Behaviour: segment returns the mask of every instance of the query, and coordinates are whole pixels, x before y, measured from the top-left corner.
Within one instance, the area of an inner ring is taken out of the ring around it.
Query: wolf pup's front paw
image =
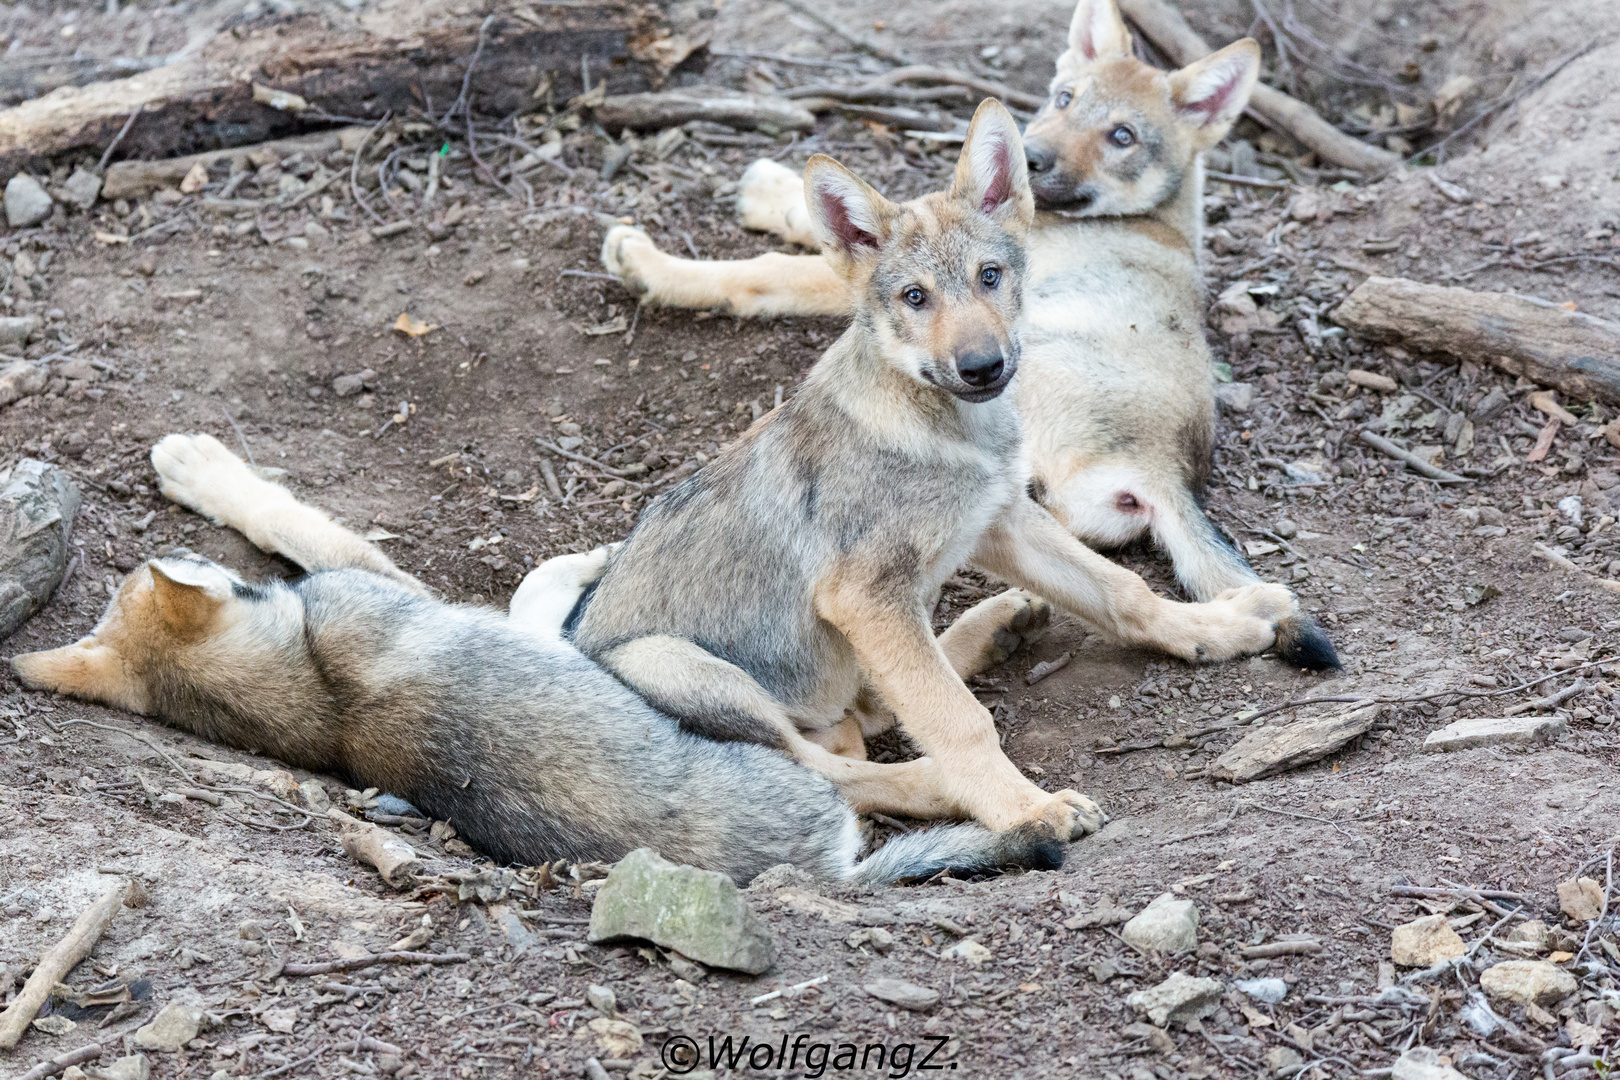
[[[648,292],[648,285],[637,260],[649,252],[656,253],[657,247],[644,231],[633,226],[617,225],[610,229],[604,239],[601,260],[606,271],[619,279],[626,289],[639,297]]]
[[[740,179],[736,207],[744,228],[773,234],[800,243],[812,243],[804,198],[804,185],[800,174],[770,159],[759,159],[749,166]]]
[[[210,435],[189,435],[171,434],[156,444],[151,452],[151,461],[158,475],[162,494],[171,500],[219,523],[225,523],[232,515],[232,509],[249,486],[262,483],[243,462]]]

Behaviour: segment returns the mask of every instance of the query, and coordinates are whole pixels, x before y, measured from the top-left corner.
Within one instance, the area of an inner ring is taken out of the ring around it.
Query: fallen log
[[[580,93],[585,77],[618,93],[645,90],[661,81],[670,52],[668,29],[655,5],[591,0],[524,10],[525,19],[500,14],[491,18],[477,62],[468,78],[469,61],[477,49],[483,19],[475,15],[441,17],[427,6],[400,2],[382,11],[336,25],[325,14],[259,18],[218,36],[192,56],[131,77],[62,89],[0,112],[0,170],[6,174],[64,152],[106,147],[135,112],[140,113],[117,148],[120,157],[155,159],[266,140],[347,116],[369,123],[386,113],[442,116],[459,98],[466,79],[469,108],[501,116],[536,106],[535,92],[547,86],[556,101]]]
[[[1264,84],[1255,84],[1248,106],[1264,121],[1287,132],[1326,162],[1376,175],[1391,171],[1401,164],[1401,157],[1384,149],[1367,144],[1339,130],[1303,102]],[[1151,42],[1180,66],[1185,66],[1215,51],[1187,24],[1181,13],[1163,0],[1120,0],[1120,10]]]
[[[691,121],[708,121],[742,129],[757,129],[773,134],[784,131],[812,131],[815,123],[814,115],[801,103],[771,96],[731,92],[720,88],[696,86],[672,91],[609,96],[591,108],[594,118],[604,129],[615,133],[623,130],[648,131],[676,127]]]
[[[222,163],[230,163],[233,172],[245,167],[254,154],[272,154],[279,159],[301,152],[313,156],[326,154],[334,150],[354,151],[369,129],[362,127],[348,127],[261,143],[154,161],[137,160],[114,163],[107,171],[101,193],[102,199],[136,198],[165,187],[176,187],[197,163],[208,169]]]
[[[1440,353],[1493,366],[1558,389],[1569,398],[1620,405],[1620,325],[1531,297],[1430,285],[1399,278],[1369,277],[1331,314],[1335,321],[1356,334],[1376,341],[1400,341],[1417,350]]]

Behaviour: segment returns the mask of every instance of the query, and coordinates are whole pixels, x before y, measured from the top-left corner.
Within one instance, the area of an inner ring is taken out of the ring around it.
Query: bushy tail
[[[1065,847],[1044,824],[1029,823],[1005,832],[993,832],[973,823],[939,827],[897,836],[853,868],[847,880],[873,886],[890,884],[901,879],[925,877],[946,869],[975,872],[1015,868],[1045,870],[1058,870],[1064,863]]]

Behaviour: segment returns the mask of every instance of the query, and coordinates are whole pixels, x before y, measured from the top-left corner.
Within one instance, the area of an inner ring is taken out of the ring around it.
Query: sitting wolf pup
[[[586,554],[545,563],[543,599],[505,618],[489,610],[443,604],[366,542],[257,476],[212,437],[170,435],[152,451],[165,494],[242,530],[258,547],[287,556],[311,573],[296,583],[249,584],[224,567],[190,554],[153,560],[129,574],[89,637],[65,648],[16,656],[12,666],[24,683],[144,714],[212,740],[398,794],[436,818],[449,819],[469,843],[499,861],[616,860],[636,847],[651,847],[669,859],[727,873],[741,884],[778,862],[793,862],[820,877],[879,884],[945,869],[1056,868],[1064,853],[1049,831],[1027,828],[999,835],[970,824],[899,835],[861,863],[856,818],[828,782],[773,751],[747,744],[714,742],[688,734],[561,639],[561,623],[601,560]]]
[[[1140,578],[1085,547],[1026,494],[1030,478],[1018,411],[1007,394],[1022,356],[1019,317],[1026,298],[1024,245],[1034,210],[1018,128],[1002,105],[986,100],[972,119],[950,191],[895,205],[827,156],[812,157],[804,181],[811,227],[851,301],[853,325],[816,363],[795,398],[757,423],[695,476],[650,505],[571,621],[575,644],[661,709],[698,734],[780,747],[839,784],[855,808],[926,818],[968,816],[998,831],[1039,820],[1066,840],[1096,829],[1104,819],[1094,802],[1075,791],[1044,792],[1003,754],[992,719],[962,681],[982,660],[954,641],[934,639],[928,612],[946,577],[965,561],[1034,593],[1118,641],[1154,647],[1191,660],[1215,660],[1267,649],[1295,607],[1288,589],[1254,582],[1197,605],[1158,598]],[[861,738],[897,719],[928,757],[891,766],[862,762]],[[993,610],[1032,602],[1017,592],[984,602]],[[806,752],[812,741],[848,752],[829,761]]]

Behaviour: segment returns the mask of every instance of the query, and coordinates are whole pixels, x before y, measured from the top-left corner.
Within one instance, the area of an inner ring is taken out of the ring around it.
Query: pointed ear
[[[1252,39],[1246,37],[1170,75],[1172,100],[1180,117],[1195,129],[1194,141],[1199,151],[1207,150],[1223,138],[1246,106],[1258,76],[1261,55],[1259,45]]]
[[[155,563],[149,563],[148,567],[153,583],[153,606],[164,628],[178,638],[189,639],[199,636],[208,629],[222,605],[222,601],[210,595],[203,586],[178,581],[168,575]]]
[[[977,109],[964,142],[951,189],[952,197],[963,201],[1003,225],[1021,233],[1033,221],[1034,203],[1029,183],[1025,153],[1016,123],[1001,102],[987,98]]]
[[[880,194],[831,157],[817,153],[808,162],[804,173],[805,198],[812,232],[824,251],[836,252],[846,257],[857,258],[875,252],[888,238],[893,206]]]
[[[1117,7],[1116,0],[1079,0],[1071,19],[1068,48],[1086,61],[1127,58],[1133,55],[1131,36]]]
[[[12,660],[13,670],[24,685],[32,689],[45,690],[103,703],[138,713],[147,713],[149,706],[149,697],[144,684],[132,675],[122,657],[112,648],[97,643],[94,638],[87,638],[75,644],[54,650],[17,655]]]

